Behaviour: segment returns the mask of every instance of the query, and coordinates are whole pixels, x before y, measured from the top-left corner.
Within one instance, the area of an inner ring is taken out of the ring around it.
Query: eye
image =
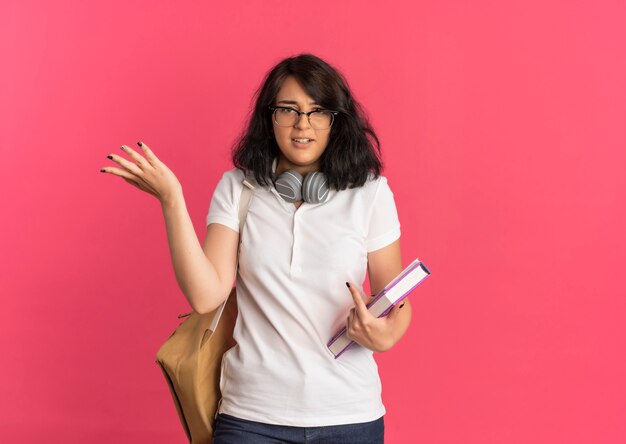
[[[278,108],[279,113],[286,114],[294,113],[295,111],[294,109],[290,108]]]

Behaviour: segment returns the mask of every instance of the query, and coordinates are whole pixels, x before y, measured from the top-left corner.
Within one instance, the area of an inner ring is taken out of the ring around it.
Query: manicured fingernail
[[[100,169],[100,172],[105,172],[105,170],[104,169]]]
[[[112,159],[112,156],[110,155],[105,156],[110,159]]]
[[[125,148],[122,144],[122,146],[120,146],[120,149],[125,150]]]
[[[347,287],[350,288],[350,286],[348,282],[346,282]]]
[[[137,142],[137,143],[141,148],[142,146],[142,142]]]
[[[404,301],[399,307],[399,309],[403,308],[405,304]]]

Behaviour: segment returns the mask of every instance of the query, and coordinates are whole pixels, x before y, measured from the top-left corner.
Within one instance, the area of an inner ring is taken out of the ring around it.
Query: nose
[[[310,127],[310,122],[309,124],[308,116],[305,114],[300,114],[297,119],[295,126],[298,128],[306,128]]]

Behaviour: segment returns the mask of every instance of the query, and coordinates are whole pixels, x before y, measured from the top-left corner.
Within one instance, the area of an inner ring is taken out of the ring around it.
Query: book
[[[391,311],[393,307],[409,295],[424,279],[430,275],[430,272],[423,262],[418,259],[416,259],[408,266],[386,286],[369,302],[366,304],[368,311],[378,318],[385,316]],[[335,356],[337,358],[351,346],[356,343],[347,337],[347,329],[345,326],[328,342],[327,346]]]

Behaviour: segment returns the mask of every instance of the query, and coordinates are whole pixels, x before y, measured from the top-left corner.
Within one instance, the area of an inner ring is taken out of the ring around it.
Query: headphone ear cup
[[[326,176],[321,171],[314,171],[308,173],[305,178],[302,188],[302,197],[306,202],[315,204],[325,202],[329,196],[329,189]]]
[[[280,175],[275,182],[275,187],[280,196],[287,202],[292,203],[302,200],[303,177],[296,170],[288,170]]]

